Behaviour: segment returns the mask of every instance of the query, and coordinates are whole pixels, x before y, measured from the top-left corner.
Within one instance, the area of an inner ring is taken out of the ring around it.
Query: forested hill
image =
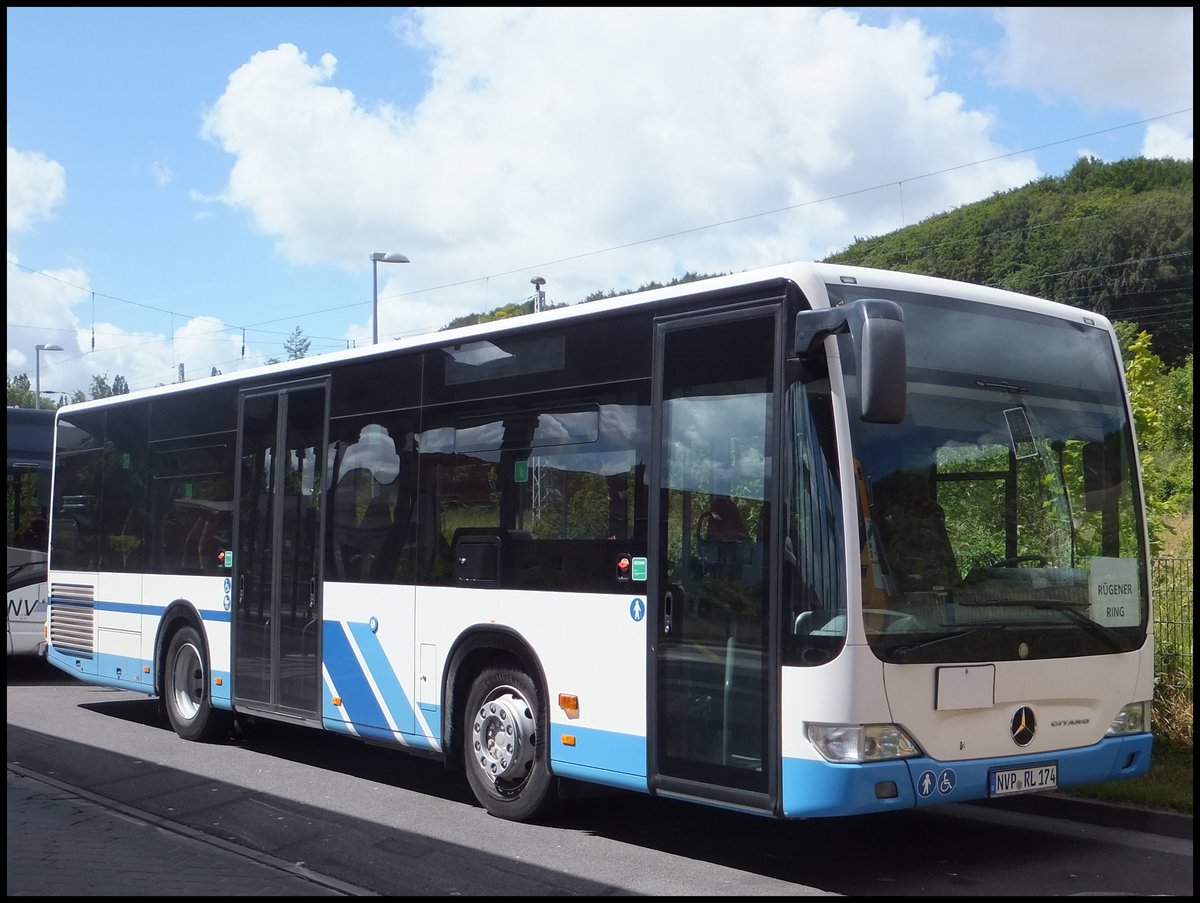
[[[1152,336],[1152,348],[1169,367],[1178,366],[1193,348],[1193,163],[1136,158],[1108,164],[1083,158],[1063,177],[1048,177],[882,236],[859,240],[827,261],[943,276],[1027,293],[1098,311],[1113,320],[1130,321]]]

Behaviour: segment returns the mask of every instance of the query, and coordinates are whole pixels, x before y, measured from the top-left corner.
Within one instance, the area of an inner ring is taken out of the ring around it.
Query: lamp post
[[[59,345],[55,344],[37,344],[35,347],[35,409],[40,409],[40,356],[43,351],[61,351],[66,350]]]
[[[538,312],[542,309],[545,299],[545,293],[542,287],[546,284],[546,280],[540,276],[535,276],[530,281],[534,287],[533,306],[533,312]]]
[[[372,252],[371,257],[373,268],[373,344],[378,343],[378,299],[377,276],[377,266],[378,262],[393,263],[407,263],[411,261],[404,254],[396,252]]]

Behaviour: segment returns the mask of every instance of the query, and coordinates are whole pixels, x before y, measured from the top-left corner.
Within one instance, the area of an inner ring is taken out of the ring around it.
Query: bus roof
[[[257,367],[64,406],[60,411],[72,411],[185,392],[204,386],[257,379],[268,375],[283,378],[299,378],[309,371],[320,370],[346,362],[485,338],[556,322],[605,316],[631,307],[664,303],[685,296],[773,282],[791,282],[800,288],[817,308],[828,305],[825,283],[857,281],[884,289],[948,294],[974,301],[1024,309],[1058,317],[1065,317],[1112,329],[1103,315],[1047,300],[992,287],[918,274],[830,263],[794,262],[586,302],[564,307],[418,335],[375,345]]]

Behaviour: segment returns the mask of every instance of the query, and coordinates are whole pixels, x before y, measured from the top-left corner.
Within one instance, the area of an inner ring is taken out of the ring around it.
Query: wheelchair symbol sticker
[[[917,780],[917,792],[920,797],[925,798],[930,797],[935,790],[942,795],[950,794],[955,788],[957,781],[956,772],[952,769],[947,769],[936,775],[932,770],[927,770],[921,773]]]
[[[955,788],[957,779],[956,772],[952,769],[947,769],[940,774],[938,781],[938,792],[943,795],[951,793]]]

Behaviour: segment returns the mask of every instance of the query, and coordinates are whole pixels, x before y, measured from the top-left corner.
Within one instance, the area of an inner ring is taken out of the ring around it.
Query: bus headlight
[[[1115,736],[1146,732],[1150,730],[1151,722],[1151,701],[1146,701],[1126,704],[1113,720],[1106,731],[1106,736]]]
[[[919,751],[913,740],[899,727],[893,724],[857,725],[834,725],[808,723],[806,727],[806,734],[810,741],[827,761],[838,763],[858,763],[906,758],[918,755]]]

